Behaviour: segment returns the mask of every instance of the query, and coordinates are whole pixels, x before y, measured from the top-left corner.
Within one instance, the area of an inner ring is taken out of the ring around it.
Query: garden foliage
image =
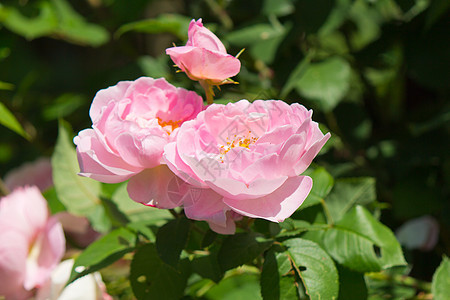
[[[0,148],[1,176],[24,163],[44,156],[51,157],[54,185],[43,193],[52,214],[66,212],[87,218],[99,237],[87,246],[67,238],[74,262],[69,282],[98,271],[102,274],[108,294],[117,299],[379,299],[446,299],[450,293],[449,232],[450,163],[448,142],[450,129],[448,30],[449,2],[444,0],[376,0],[327,0],[171,1],[169,8],[165,1],[69,0],[5,1],[0,2],[0,106]],[[92,125],[89,109],[96,92],[125,80],[135,80],[142,76],[163,77],[174,86],[196,92],[206,100],[221,104],[241,100],[280,99],[291,105],[298,103],[314,111],[313,117],[325,135],[329,131],[331,136],[309,168],[300,175],[312,177],[313,187],[303,203],[289,218],[279,223],[259,218],[236,218],[236,234],[222,235],[205,221],[196,221],[176,205],[159,208],[149,207],[131,200],[126,182],[105,183],[79,176],[80,168],[73,139],[78,132]],[[226,52],[220,54],[235,64],[237,55],[241,64],[240,72],[223,86],[199,76],[177,71],[165,49],[187,45],[189,22],[199,19],[225,44]],[[403,223],[426,215],[434,221],[420,225],[419,229],[397,238],[395,232]],[[422,233],[425,239],[411,250],[409,240],[417,241]]]

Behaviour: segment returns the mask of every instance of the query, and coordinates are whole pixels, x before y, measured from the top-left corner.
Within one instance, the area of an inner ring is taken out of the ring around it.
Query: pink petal
[[[282,186],[272,193],[264,197],[251,199],[235,199],[225,198],[224,203],[231,207],[235,211],[242,215],[254,218],[262,218],[274,222],[281,222],[293,214],[303,202],[309,193],[312,187],[312,179],[307,176],[290,177]]]
[[[213,180],[209,181],[205,181],[210,187],[218,193],[229,199],[239,200],[248,199],[254,199],[262,197],[268,195],[272,193],[283,185],[288,178],[287,176],[282,176],[270,180],[261,178],[253,181],[248,184],[242,182],[231,178],[217,178]]]
[[[325,144],[327,142],[331,135],[330,133],[325,134],[320,140],[314,143],[306,152],[302,157],[295,167],[295,170],[296,174],[300,174],[304,172],[308,167],[311,163],[312,161],[315,157],[320,151]]]
[[[160,164],[165,145],[167,144],[167,140],[163,137],[156,135],[149,135],[139,140],[130,134],[125,133],[116,138],[115,144],[121,158],[127,163],[138,168],[152,168]]]
[[[166,51],[180,68],[185,71],[187,70],[192,80],[210,80],[214,82],[220,82],[239,73],[241,65],[240,61],[236,58],[230,55],[217,52],[213,52],[209,50],[201,48],[194,48],[185,52],[177,51],[176,53],[167,49]],[[181,48],[180,46],[175,48]]]
[[[210,221],[225,226],[226,222],[225,212],[230,209],[228,206],[223,203],[223,196],[217,193],[210,189],[203,189],[190,186],[183,201],[185,213],[188,218],[196,220],[201,220]]]
[[[109,183],[114,183],[123,182],[143,169],[131,165],[127,163],[121,158],[110,152],[105,149],[104,145],[100,142],[94,130],[90,129],[87,129],[80,132],[78,136],[74,138],[74,142],[77,146],[77,154],[80,167],[80,175],[92,178],[99,181]]]
[[[168,209],[174,208],[180,205],[186,189],[183,186],[184,182],[177,177],[166,165],[161,165],[154,168],[147,169],[132,177],[128,183],[127,190],[130,198],[137,202],[154,207]]]
[[[0,236],[0,295],[4,295],[8,299],[27,299],[26,295],[28,294],[23,287],[23,282],[26,272],[25,263],[28,252],[28,239],[20,233],[8,230],[6,231],[2,229]]]
[[[189,37],[186,46],[191,46],[208,49],[208,50],[221,52],[222,53],[226,53],[226,50],[223,44],[218,37],[209,30],[203,26],[200,18],[196,23],[193,19],[189,26],[188,35]]]
[[[105,89],[99,90],[95,96],[93,101],[91,105],[90,112],[89,112],[91,119],[95,124],[101,114],[102,109],[107,106],[110,101],[117,101],[121,99],[132,82],[133,81],[120,81],[117,85],[109,87]]]
[[[235,219],[231,218],[232,211],[228,211],[226,214],[226,223],[223,225],[212,221],[208,221],[208,223],[211,229],[212,230],[220,234],[229,235],[231,235],[235,233],[236,229]]]
[[[63,229],[57,218],[51,217],[47,223],[45,228],[35,242],[36,244],[32,246],[32,249],[27,260],[27,271],[24,283],[24,287],[29,290],[35,287],[41,286],[49,278],[52,271],[58,264],[63,256],[65,251],[65,241]],[[38,247],[38,249],[33,249],[34,247]]]
[[[177,143],[173,142],[166,145],[164,149],[164,159],[167,165],[170,169],[173,172],[179,177],[186,182],[192,185],[199,187],[208,187],[192,170],[181,158],[178,151],[177,147]]]

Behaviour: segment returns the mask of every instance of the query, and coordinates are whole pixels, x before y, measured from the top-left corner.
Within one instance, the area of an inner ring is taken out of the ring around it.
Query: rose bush
[[[203,189],[194,194],[188,192],[183,201],[186,214],[189,218],[208,221],[214,224],[214,228],[221,227],[220,233],[234,233],[234,220],[240,215],[280,222],[287,218],[302,204],[312,187],[312,179],[308,176],[299,176],[310,164],[330,136],[321,132],[316,122],[311,119],[312,112],[298,104],[289,105],[282,101],[256,101],[252,103],[246,100],[224,105],[213,104],[199,114],[195,120],[185,122],[180,128],[176,140],[166,145],[164,156],[169,167],[173,172],[194,187]]]
[[[18,188],[9,195],[0,199],[0,294],[9,299],[27,299],[33,294],[33,290],[42,286],[49,277],[52,271],[60,261],[65,251],[65,240],[62,226],[55,217],[49,217],[47,204],[37,187],[28,187],[24,188]]]
[[[217,85],[224,83],[227,79],[236,75],[240,70],[241,65],[239,60],[235,57],[227,53],[224,45],[212,32],[203,26],[201,18],[198,21],[192,20],[189,26],[188,35],[188,40],[185,46],[166,48],[166,54],[169,54],[174,63],[193,80],[200,81],[207,81],[208,84]]]
[[[185,121],[193,119],[203,108],[203,99],[194,92],[172,86],[163,78],[155,79],[146,77],[142,77],[134,81],[123,81],[114,86],[99,91],[94,98],[90,110],[90,116],[93,124],[91,129],[83,130],[74,138],[74,142],[77,146],[77,152],[80,169],[80,175],[92,178],[101,182],[112,183],[122,182],[147,169],[146,173],[135,179],[140,179],[144,176],[145,180],[150,181],[163,178],[154,175],[161,169],[166,167],[154,168],[161,165],[164,146],[169,142],[175,139],[180,125]],[[178,205],[161,200],[156,201],[152,190],[147,189],[139,193],[132,193],[132,198],[137,201],[164,208],[173,207]]]

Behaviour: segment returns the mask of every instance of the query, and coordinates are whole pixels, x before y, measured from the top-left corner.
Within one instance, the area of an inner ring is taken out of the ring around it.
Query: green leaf
[[[280,280],[280,300],[297,300],[300,298],[298,292],[298,283],[293,276],[285,276],[287,277],[282,277]]]
[[[304,209],[311,206],[321,203],[323,200],[329,193],[333,187],[334,183],[334,178],[322,167],[316,169],[311,173],[304,173],[309,176],[313,179],[313,186],[310,193],[303,203],[300,207],[300,210]]]
[[[219,284],[211,288],[205,295],[206,299],[215,300],[250,300],[248,299],[257,300],[262,299],[258,282],[258,275],[245,273],[241,274],[237,273],[220,281]]]
[[[130,23],[121,26],[115,33],[115,37],[118,38],[125,33],[131,31],[150,33],[154,34],[157,33],[169,33],[173,34],[182,40],[186,40],[189,25],[191,18],[175,14],[160,14],[157,18],[153,19],[148,19]]]
[[[63,39],[73,43],[85,45],[99,46],[105,43],[109,40],[109,33],[103,27],[86,22],[83,17],[74,10],[66,0],[53,0],[49,1],[43,1],[39,2],[39,15],[34,18],[29,18],[22,15],[19,11],[12,7],[0,6],[0,22],[4,24],[8,29],[29,39],[33,39],[44,36],[51,36],[55,38]]]
[[[166,263],[174,267],[177,267],[180,257],[181,252],[185,246],[188,238],[191,223],[188,219],[184,218],[178,218],[168,222],[158,230],[156,238],[156,248],[161,259]]]
[[[283,16],[288,15],[294,12],[295,11],[295,7],[293,4],[294,0],[265,0],[264,3],[263,9],[263,13],[268,16],[274,15],[277,16]]]
[[[249,262],[261,254],[271,246],[272,241],[264,240],[260,234],[252,232],[247,233],[240,233],[230,236],[225,239],[219,252],[219,263],[223,271],[225,271],[236,267]]]
[[[58,28],[56,32],[58,36],[74,43],[85,45],[86,44],[95,47],[97,47],[105,43],[109,40],[109,33],[102,27],[98,25],[86,22],[83,17],[74,10],[66,0],[51,0],[58,18]]]
[[[346,178],[337,180],[331,192],[326,199],[326,204],[334,221],[340,220],[344,214],[356,205],[365,205],[376,200],[376,194],[375,179],[370,177],[360,177],[358,178]]]
[[[13,32],[22,36],[28,39],[32,39],[51,34],[56,29],[58,21],[51,4],[45,1],[41,1],[38,8],[39,12],[38,16],[33,18],[28,18],[22,15],[19,11],[12,7],[0,6],[0,22],[7,28]]]
[[[406,264],[403,255],[401,247],[391,230],[373,217],[368,210],[361,206],[357,206],[352,209],[333,227],[325,232],[324,239],[324,244],[327,250],[336,261],[346,267],[359,272],[376,272],[389,267]]]
[[[187,280],[186,271],[182,270],[179,272],[163,262],[159,257],[155,245],[151,244],[146,244],[138,248],[131,263],[130,272],[130,281],[132,289],[137,299],[146,299],[150,300],[154,299],[161,300],[159,299],[176,300],[182,298]]]
[[[43,116],[46,120],[55,120],[59,118],[62,118],[73,113],[77,109],[85,103],[85,97],[83,95],[67,93],[60,96],[52,102],[51,106],[44,108],[42,112]]]
[[[333,261],[323,249],[317,244],[311,241],[299,238],[295,238],[284,241],[283,245],[287,247],[286,253],[289,255],[292,263],[302,279],[304,285],[311,300],[320,299],[337,299],[339,291],[339,284],[338,273]]]
[[[281,92],[281,98],[285,98],[296,86],[299,80],[303,77],[309,66],[313,55],[311,51],[295,68],[290,74],[288,79]]]
[[[216,246],[209,249],[209,255],[202,256],[194,258],[191,263],[192,265],[192,270],[196,273],[200,275],[201,277],[210,279],[217,283],[219,283],[223,276],[224,275],[218,262],[218,251]]]
[[[351,7],[349,11],[349,19],[355,24],[356,30],[350,34],[350,43],[354,51],[359,50],[371,43],[379,38],[381,31],[381,23],[383,19],[372,5],[364,1],[355,1]]]
[[[448,257],[444,256],[442,262],[438,268],[433,276],[432,283],[432,292],[435,300],[441,300],[448,299],[450,288],[450,261]]]
[[[59,125],[59,133],[54,152],[51,159],[53,172],[53,181],[58,198],[70,213],[80,216],[86,216],[90,221],[94,228],[99,231],[104,232],[108,230],[108,219],[105,218],[105,211],[99,198],[101,187],[100,183],[89,178],[85,178],[78,175],[79,169],[76,152],[70,138],[72,131],[68,129],[69,125],[62,120]]]
[[[13,90],[15,86],[13,86],[15,85],[7,82],[1,81],[0,81],[0,90]],[[0,54],[0,60],[1,58],[1,52]],[[1,51],[1,47],[0,49]]]
[[[166,55],[162,55],[157,58],[156,58],[149,56],[142,56],[139,58],[137,63],[145,75],[149,77],[156,78],[164,77],[167,78],[169,74],[169,69],[167,65],[169,58],[170,57]]]
[[[0,124],[1,124],[15,132],[28,140],[31,139],[29,135],[23,128],[20,124],[15,117],[8,109],[4,104],[0,102]]]
[[[62,203],[59,200],[56,194],[54,187],[52,187],[44,191],[43,195],[46,200],[47,200],[48,206],[52,215],[62,211],[66,211],[66,209]]]
[[[278,270],[278,266],[274,251],[274,250],[270,249],[270,250],[266,252],[263,266],[261,274],[260,281],[261,293],[264,300],[276,299],[280,299],[280,276]]]
[[[225,36],[225,40],[234,45],[239,46],[245,46],[254,44],[265,40],[269,40],[279,36],[285,31],[281,28],[276,28],[269,24],[257,24],[255,25],[249,26],[242,29],[233,31]]]
[[[292,26],[284,26],[278,23],[272,25],[268,24],[258,24],[246,27],[242,29],[233,31],[224,37],[230,43],[240,47],[249,47],[251,55],[267,64],[272,63],[279,45],[290,28]]]
[[[338,268],[340,286],[339,291],[339,299],[366,300],[368,293],[364,277],[364,274],[356,272],[341,266],[337,264],[337,270]]]
[[[333,110],[336,105],[344,98],[348,90],[350,82],[351,69],[349,63],[344,59],[337,57],[332,57],[318,63],[313,63],[309,64],[300,79],[294,83],[298,92],[303,96],[316,103],[320,109],[326,112]]]
[[[136,235],[135,233],[124,228],[119,228],[100,238],[88,246],[76,259],[69,279],[69,283],[87,274],[94,272],[111,264],[119,259],[124,255],[134,250],[135,246]]]

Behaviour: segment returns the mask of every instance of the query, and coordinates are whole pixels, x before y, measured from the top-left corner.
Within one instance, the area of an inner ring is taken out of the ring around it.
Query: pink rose
[[[9,299],[26,299],[32,295],[34,288],[39,288],[48,278],[63,256],[65,249],[65,240],[62,227],[55,217],[49,217],[46,200],[42,196],[37,187],[28,187],[24,188],[18,188],[9,195],[0,199],[0,294]]]
[[[10,191],[11,191],[20,186],[30,185],[34,185],[38,187],[41,191],[44,191],[52,186],[53,186],[52,173],[52,168],[51,163],[49,158],[40,158],[33,162],[24,163],[23,165],[17,168],[12,170],[5,175],[5,184]]]
[[[193,119],[203,108],[202,98],[193,92],[172,86],[163,78],[156,79],[142,77],[134,81],[123,81],[114,86],[101,90],[96,94],[90,109],[90,116],[93,123],[92,128],[81,131],[74,141],[77,146],[77,151],[80,168],[80,175],[92,178],[101,182],[112,183],[122,182],[146,170],[154,168],[161,164],[164,146],[169,142],[175,139],[180,125],[185,121]]]
[[[192,20],[189,27],[188,34],[188,40],[185,46],[177,47],[173,47],[166,49],[166,54],[170,55],[173,62],[193,80],[202,81],[202,80],[209,81],[209,84],[221,84],[229,78],[239,73],[241,64],[237,58],[227,53],[225,48],[221,41],[209,30],[203,26],[201,18],[198,21]]]
[[[230,215],[230,211],[253,218],[261,218],[276,222],[280,222],[287,218],[300,206],[307,196],[312,186],[312,179],[307,176],[300,176],[307,168],[330,136],[322,134],[317,123],[311,120],[312,112],[298,104],[289,105],[282,101],[256,101],[251,103],[246,100],[224,105],[213,104],[199,114],[195,120],[186,122],[182,125],[175,141],[166,145],[164,155],[168,166],[179,177],[199,190],[194,197],[187,197],[183,199],[186,215],[190,218],[209,221],[221,226],[224,232],[234,233],[232,222],[237,215]]]

